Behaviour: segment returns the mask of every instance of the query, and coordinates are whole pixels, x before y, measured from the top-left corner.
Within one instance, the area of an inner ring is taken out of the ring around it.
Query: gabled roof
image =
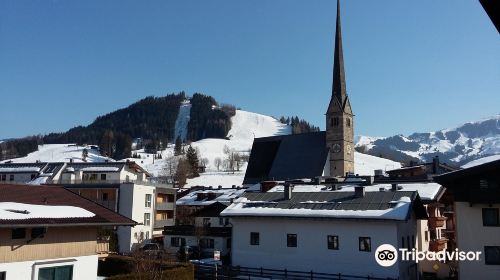
[[[313,218],[356,219],[399,220],[403,221],[409,219],[413,210],[417,219],[427,218],[427,215],[419,196],[417,192],[413,191],[387,191],[385,192],[365,192],[364,196],[360,197],[355,196],[355,192],[324,192],[302,193],[292,193],[291,199],[285,199],[283,193],[279,192],[255,193],[246,193],[220,214],[223,216],[238,216],[271,217],[275,216],[297,218]]]
[[[329,151],[326,147],[326,136],[324,131],[307,133],[260,138],[256,138],[253,144],[251,153],[243,184],[254,184],[266,180],[284,180],[296,178],[310,178],[322,175]]]
[[[0,202],[10,202],[14,203],[44,206],[71,206],[80,208],[95,214],[91,217],[81,217],[55,218],[39,214],[37,218],[17,219],[3,219],[0,216],[0,227],[41,226],[79,226],[104,225],[108,226],[117,225],[127,225],[132,226],[138,224],[132,220],[95,203],[72,192],[61,187],[48,186],[18,185],[0,185]]]
[[[500,160],[493,161],[471,167],[446,173],[435,177],[434,178],[435,181],[447,187],[453,187],[453,183],[457,181],[461,180],[465,178],[468,179],[486,174],[496,174],[498,178],[500,175]]]

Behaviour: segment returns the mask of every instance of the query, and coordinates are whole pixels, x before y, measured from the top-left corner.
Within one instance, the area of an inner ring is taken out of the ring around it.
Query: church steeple
[[[325,175],[336,176],[344,176],[348,173],[354,173],[354,117],[349,99],[346,90],[342,41],[340,11],[340,5],[339,0],[337,0],[337,10],[336,25],[335,42],[332,91],[331,98],[326,115],[326,144],[329,151],[329,168],[325,168]]]
[[[345,79],[344,64],[342,44],[341,22],[340,13],[340,0],[337,0],[336,30],[335,38],[334,61],[333,71],[332,98],[337,98],[340,104],[343,106],[347,96],[346,91],[346,84]]]

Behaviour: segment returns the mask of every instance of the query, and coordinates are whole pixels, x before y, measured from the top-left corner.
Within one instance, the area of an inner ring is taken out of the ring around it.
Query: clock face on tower
[[[339,153],[341,150],[341,146],[338,144],[334,144],[332,147],[334,153]]]

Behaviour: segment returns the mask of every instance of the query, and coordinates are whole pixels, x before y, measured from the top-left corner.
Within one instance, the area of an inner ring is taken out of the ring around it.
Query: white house
[[[449,195],[453,197],[451,208],[454,212],[454,217],[456,248],[462,251],[482,252],[480,260],[466,260],[458,262],[458,279],[482,279],[491,280],[500,278],[500,160],[494,161],[452,172],[435,177],[436,181],[445,186]]]
[[[175,216],[175,190],[170,186],[149,182],[150,174],[134,162],[126,161],[127,162],[63,163],[14,163],[0,164],[0,180],[4,176],[7,182],[18,183],[41,184],[55,186],[62,186],[67,189],[138,222],[137,227],[119,227],[117,231],[118,235],[118,246],[119,252],[128,252],[141,243],[154,237],[162,239],[161,232],[164,226],[173,225]],[[117,248],[110,248],[115,251]]]
[[[396,248],[401,248],[400,240],[407,239],[411,242],[404,247],[414,249],[417,232],[417,220],[427,218],[425,210],[416,191],[390,191],[366,192],[364,187],[357,187],[354,192],[323,191],[319,192],[294,192],[288,187],[282,192],[246,193],[220,214],[224,217],[229,217],[233,226],[232,241],[232,265],[259,268],[289,270],[362,276],[407,279],[417,279],[417,268],[415,262],[399,261],[391,267],[382,267],[375,261],[375,251],[381,244],[390,244]]]
[[[0,279],[5,280],[45,279],[76,280],[97,279],[98,255],[103,240],[99,238],[98,231],[104,227],[125,226],[135,226],[135,222],[93,202],[83,198],[63,188],[57,187],[14,185],[0,185]],[[57,274],[57,278],[52,277]]]

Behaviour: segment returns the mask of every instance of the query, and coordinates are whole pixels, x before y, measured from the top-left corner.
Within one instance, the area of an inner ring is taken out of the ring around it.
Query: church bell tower
[[[344,69],[341,29],[340,10],[339,0],[337,0],[337,12],[334,56],[333,77],[332,94],[326,115],[326,144],[329,149],[329,164],[330,176],[344,176],[348,173],[354,173],[354,125],[352,108],[346,90],[346,85]]]

